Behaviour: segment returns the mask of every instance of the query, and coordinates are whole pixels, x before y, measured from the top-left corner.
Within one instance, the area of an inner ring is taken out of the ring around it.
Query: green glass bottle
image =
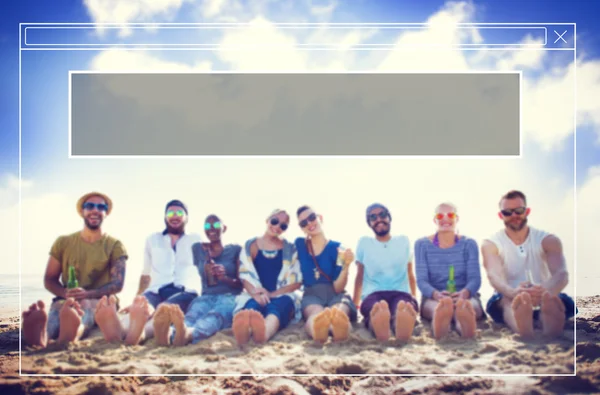
[[[78,280],[77,280],[74,266],[70,266],[69,268],[69,272],[67,286],[68,289],[72,289],[77,288],[79,287]]]
[[[455,275],[454,271],[454,267],[452,264],[449,268],[449,278],[447,282],[446,289],[447,291],[451,293],[455,293],[456,291]]]

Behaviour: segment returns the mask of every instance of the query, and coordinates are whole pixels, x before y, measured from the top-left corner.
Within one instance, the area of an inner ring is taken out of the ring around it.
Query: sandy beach
[[[404,344],[393,340],[385,344],[378,343],[360,323],[355,324],[351,338],[345,343],[328,343],[319,347],[308,339],[298,323],[277,334],[267,345],[256,346],[252,343],[242,350],[238,348],[229,329],[201,343],[180,348],[156,346],[152,340],[135,347],[106,343],[97,330],[89,338],[65,348],[51,345],[44,351],[24,350],[22,358],[22,374],[64,375],[101,374],[144,374],[165,375],[169,377],[19,377],[18,317],[4,318],[0,326],[2,393],[7,389],[20,393],[153,393],[177,391],[184,393],[404,393],[539,393],[600,393],[600,296],[578,298],[577,331],[573,320],[567,322],[562,337],[548,343],[542,339],[525,342],[505,328],[487,321],[480,324],[476,341],[463,340],[455,333],[440,342],[433,340],[428,322],[419,323],[412,339]],[[574,352],[577,356],[577,377],[497,377],[489,374],[574,374]],[[435,374],[482,374],[478,377],[366,377],[373,374],[390,375]],[[195,374],[221,374],[233,377],[194,377]],[[260,376],[265,374],[278,375],[270,377]],[[325,374],[337,376],[314,376]]]

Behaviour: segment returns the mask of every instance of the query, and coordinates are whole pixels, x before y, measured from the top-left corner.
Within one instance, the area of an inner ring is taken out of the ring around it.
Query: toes
[[[41,300],[40,299],[37,303],[37,306],[39,310],[44,310],[45,308],[45,303]]]

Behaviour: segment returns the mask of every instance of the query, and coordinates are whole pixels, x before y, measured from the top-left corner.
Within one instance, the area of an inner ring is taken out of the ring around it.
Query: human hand
[[[342,258],[344,263],[344,266],[347,267],[354,261],[354,254],[351,249],[347,248],[349,249],[345,249],[342,254]],[[339,251],[340,251],[339,247],[338,250]]]
[[[261,287],[256,289],[255,290],[252,294],[253,299],[257,301],[261,306],[264,306],[270,302],[269,292],[265,289]]]
[[[434,300],[439,301],[446,297],[451,297],[451,294],[447,291],[437,291],[437,290],[433,292],[432,297]]]
[[[543,293],[547,290],[545,288],[539,285],[532,285],[527,288],[526,287],[525,293],[526,292],[530,295],[532,303],[532,306],[536,307],[541,305],[541,301]]]
[[[455,302],[460,299],[464,299],[466,300],[470,298],[470,291],[467,289],[463,289],[463,290],[451,294],[451,297],[453,300]]]
[[[211,270],[212,270],[212,274],[219,280],[222,280],[227,277],[226,275],[226,271],[224,266],[220,264],[213,264]]]
[[[79,288],[67,289],[65,293],[65,298],[72,298],[76,300],[86,299],[88,293],[85,289],[78,287]]]

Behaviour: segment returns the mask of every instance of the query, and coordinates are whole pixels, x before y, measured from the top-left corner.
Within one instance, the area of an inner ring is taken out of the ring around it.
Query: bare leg
[[[25,343],[30,346],[37,347],[46,347],[47,343],[47,327],[48,315],[45,310],[45,305],[43,301],[39,300],[36,304],[32,304],[28,310],[23,312],[23,330],[22,332]]]
[[[438,306],[439,302],[433,299],[425,299],[421,307],[421,313],[423,317],[424,318],[428,320],[432,320],[434,315],[435,310]]]
[[[386,341],[390,339],[391,333],[390,323],[391,315],[389,308],[389,306],[385,300],[380,301],[375,303],[369,315],[369,320],[370,328],[373,332],[377,340],[382,341]]]
[[[94,317],[97,324],[107,342],[118,342],[122,341],[125,334],[125,332],[122,327],[121,322],[117,314],[116,303],[116,298],[112,295],[108,298],[104,295],[97,304]]]
[[[148,322],[151,312],[150,306],[147,300],[144,296],[139,295],[134,298],[129,314],[130,320],[129,328],[124,342],[128,345],[137,345],[143,340],[144,334],[144,329]]]
[[[69,298],[64,303],[60,311],[60,328],[59,332],[58,343],[65,343],[76,342],[82,335],[84,331],[84,327],[82,324],[82,317],[84,313],[79,304],[73,298]]]
[[[168,346],[170,343],[170,336],[172,319],[171,318],[171,305],[163,303],[159,305],[154,316],[153,324],[156,342],[159,346]]]
[[[232,328],[236,341],[240,346],[244,345],[249,342],[250,336],[250,310],[241,310],[234,316],[232,324]]]
[[[514,330],[526,339],[532,338],[534,334],[533,321],[533,308],[530,295],[526,292],[522,292],[514,298],[510,307],[513,317]],[[506,310],[505,317],[510,313]]]
[[[456,303],[454,316],[458,332],[465,338],[471,338],[475,337],[476,331],[476,315],[473,306],[469,300],[459,299]]]
[[[348,306],[341,303],[334,306],[331,310],[331,323],[334,341],[343,341],[348,339],[351,326],[349,316],[350,310]],[[388,328],[389,326],[389,319],[388,321]]]
[[[406,341],[412,336],[417,317],[417,313],[411,303],[408,303],[404,301],[400,301],[397,306],[396,310],[395,319],[395,335],[397,339],[402,341]]]
[[[436,339],[440,339],[448,334],[450,330],[450,326],[454,313],[454,305],[452,299],[448,297],[444,297],[438,304],[435,309],[432,322],[433,334]]]
[[[551,337],[557,337],[563,332],[566,319],[565,314],[565,308],[561,299],[557,296],[552,296],[550,293],[546,292],[542,295],[542,301],[540,310],[540,318],[542,325],[544,335]]]

